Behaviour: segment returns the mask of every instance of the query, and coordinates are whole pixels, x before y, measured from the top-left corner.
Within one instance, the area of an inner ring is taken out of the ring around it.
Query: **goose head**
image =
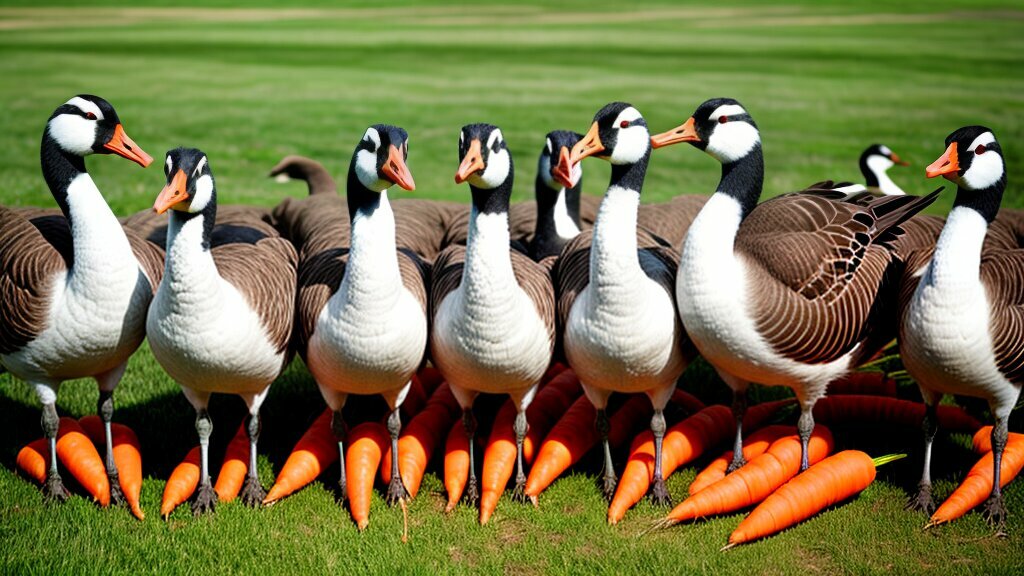
[[[730,98],[714,98],[706,101],[699,106],[688,120],[676,128],[651,137],[652,147],[657,148],[682,142],[686,142],[706,152],[723,164],[730,164],[742,159],[760,146],[760,135],[756,124],[750,115],[738,101]]]
[[[565,188],[573,188],[578,185],[582,177],[582,163],[577,163],[571,167],[567,185],[556,178],[555,171],[562,161],[568,165],[572,148],[584,137],[580,134],[570,131],[557,130],[547,134],[545,145],[541,152],[538,163],[538,176],[548,190],[556,193]]]
[[[49,118],[43,140],[49,139],[64,153],[72,156],[83,157],[93,154],[116,154],[146,167],[152,162],[152,157],[143,151],[126,133],[112,105],[100,97],[83,94],[72,98],[57,108]]]
[[[648,156],[651,148],[650,137],[646,122],[638,110],[629,104],[622,102],[613,102],[602,108],[594,117],[591,127],[585,136],[573,146],[568,158],[561,157],[555,172],[556,179],[567,187],[572,185],[572,175],[575,168],[585,157],[594,156],[608,161],[614,166],[626,166],[639,163]]]
[[[469,182],[472,187],[483,190],[491,190],[499,188],[508,183],[512,175],[512,159],[500,128],[490,124],[471,124],[463,127],[460,133],[459,148],[460,165],[455,175],[455,183]]]
[[[166,184],[155,201],[153,208],[158,213],[163,213],[170,209],[189,214],[198,214],[215,207],[216,197],[214,178],[206,154],[195,148],[176,148],[167,153],[164,166]]]
[[[904,166],[910,165],[888,147],[882,144],[872,144],[863,151],[860,158],[860,163],[863,172],[866,168],[877,173],[883,173],[895,165]]]
[[[354,152],[351,164],[352,170],[360,183],[370,191],[381,193],[395,184],[408,191],[415,190],[415,183],[407,164],[409,134],[400,127],[383,124],[376,124],[368,127]]]
[[[945,140],[947,147],[944,153],[925,169],[928,178],[941,176],[957,184],[961,188],[971,191],[979,191],[991,188],[1000,183],[1005,186],[1006,173],[1001,148],[992,131],[988,128],[981,126],[968,126],[952,132]]]

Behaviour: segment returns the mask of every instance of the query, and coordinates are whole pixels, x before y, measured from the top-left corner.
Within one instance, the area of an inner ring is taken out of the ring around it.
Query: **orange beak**
[[[481,153],[481,145],[479,139],[473,139],[470,144],[469,148],[460,165],[455,175],[455,182],[459,184],[463,183],[469,176],[485,168]]]
[[[382,171],[386,177],[394,183],[406,190],[411,191],[415,190],[415,184],[412,176],[406,164],[402,153],[394,144],[390,145],[388,158],[382,167]]]
[[[656,135],[651,137],[652,148],[658,148],[682,142],[700,142],[701,140],[695,129],[695,119],[691,116],[685,123],[671,130]]]
[[[153,158],[141,149],[125,132],[121,124],[117,124],[112,137],[103,147],[118,155],[135,162],[145,168],[152,163]]]
[[[926,177],[931,178],[938,176],[944,176],[948,179],[952,179],[947,175],[959,172],[958,156],[956,142],[952,142],[941,156],[926,168]]]
[[[909,162],[901,159],[894,151],[889,157],[892,162],[897,165],[904,166],[909,166]]]
[[[158,196],[154,204],[153,208],[156,213],[162,214],[177,204],[187,199],[186,184],[186,174],[179,168],[173,177],[171,182],[164,187]]]
[[[570,160],[570,152],[568,148],[564,146],[560,148],[559,160],[556,166],[551,169],[551,174],[554,179],[567,188],[571,188],[573,185],[571,175],[571,168],[572,164]]]

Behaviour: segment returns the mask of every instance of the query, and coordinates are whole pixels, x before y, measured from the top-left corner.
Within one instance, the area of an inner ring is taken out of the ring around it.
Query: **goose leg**
[[[69,493],[63,484],[57,466],[56,442],[59,426],[59,419],[54,402],[43,404],[41,424],[45,436],[49,442],[49,454],[50,458],[44,490],[44,495],[47,500],[62,501],[68,499]]]
[[[732,472],[740,468],[747,463],[743,455],[743,422],[748,404],[747,391],[745,387],[741,389],[733,389],[733,395],[732,412],[736,425],[736,432],[734,440],[733,457],[727,469],[727,474]]]
[[[922,390],[922,395],[926,406],[925,413],[922,423],[924,442],[922,473],[916,494],[907,502],[907,508],[920,511],[930,516],[936,510],[932,494],[932,484],[930,476],[930,467],[933,442],[938,429],[937,406],[942,397]]]
[[[650,499],[653,504],[659,506],[671,506],[671,499],[664,481],[662,467],[662,447],[666,429],[666,425],[662,409],[656,409],[652,417],[651,424],[651,429],[654,437],[655,453],[654,471],[650,495]]]
[[[471,506],[476,506],[479,501],[479,492],[475,467],[475,435],[477,423],[471,407],[469,408],[464,408],[462,420],[464,428],[468,441],[469,465],[469,476],[464,497],[466,503]]]
[[[809,467],[808,454],[808,444],[814,428],[814,422],[812,408],[811,406],[805,406],[798,420],[797,429],[801,444],[801,462],[800,471],[803,472]]]
[[[597,410],[596,420],[595,425],[602,441],[604,456],[602,487],[602,491],[606,500],[611,501],[617,488],[617,477],[615,472],[611,454],[609,439],[610,429],[610,424],[605,407]]]
[[[249,462],[246,479],[241,492],[241,500],[246,506],[255,507],[260,507],[267,494],[260,481],[257,464],[257,445],[261,430],[261,422],[260,412],[261,406],[269,391],[269,386],[256,395],[245,394],[241,395],[249,410],[247,425],[247,434],[250,442],[249,451]]]
[[[517,502],[525,502],[528,500],[525,494],[525,486],[527,478],[524,471],[523,456],[523,447],[524,441],[529,429],[525,411],[519,411],[514,422],[514,431],[516,439],[517,451],[517,464],[516,481],[512,496],[513,500]]]
[[[217,502],[217,495],[213,488],[210,478],[208,462],[209,442],[213,430],[212,421],[205,406],[197,409],[196,428],[200,444],[200,472],[201,470],[200,481],[196,494],[191,503],[193,514],[197,516],[214,510]]]
[[[123,364],[110,371],[96,377],[99,387],[99,397],[97,405],[97,411],[104,425],[105,443],[105,466],[109,481],[111,501],[113,505],[122,505],[125,501],[119,479],[119,475],[113,455],[113,448],[111,424],[114,409],[113,396],[113,391],[122,377],[127,365]]]
[[[341,501],[344,502],[347,498],[347,485],[346,474],[345,451],[345,442],[347,435],[347,426],[344,420],[341,409],[337,409],[333,411],[331,425],[333,433],[337,442],[339,453],[339,466],[340,470],[339,477],[339,488]]]
[[[391,411],[387,421],[387,426],[391,439],[391,478],[386,499],[388,504],[392,506],[402,501],[406,501],[410,499],[410,495],[404,484],[400,475],[399,464],[399,449],[398,442],[401,429],[401,424],[400,409],[397,407]]]
[[[984,504],[984,515],[989,524],[994,527],[999,535],[1005,535],[1005,521],[1007,512],[1001,489],[1001,467],[1003,452],[1007,443],[1008,433],[1008,413],[997,417],[991,433],[991,441],[994,464],[993,487],[989,497]]]

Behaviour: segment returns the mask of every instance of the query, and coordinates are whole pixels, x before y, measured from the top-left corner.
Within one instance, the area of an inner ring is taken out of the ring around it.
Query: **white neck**
[[[742,207],[734,197],[722,192],[717,192],[712,195],[691,224],[682,248],[682,258],[689,261],[698,256],[708,264],[715,262],[722,264],[735,258],[734,253],[735,240],[742,220]],[[714,271],[714,265],[706,272],[710,273]]]
[[[71,229],[73,245],[74,262],[71,272],[73,276],[81,277],[85,275],[101,277],[116,270],[134,268],[138,266],[130,245],[123,229],[92,180],[88,173],[81,173],[72,180],[67,189],[68,212],[71,218]]]
[[[955,208],[950,212],[936,245],[934,254],[926,274],[932,283],[939,286],[956,284],[966,281],[978,282],[980,270],[981,251],[988,228],[988,224],[984,217],[974,209],[961,206]]]
[[[357,305],[361,303],[383,305],[390,308],[398,297],[402,286],[396,250],[394,215],[385,190],[381,192],[379,205],[373,210],[357,209],[352,222],[350,251],[345,273],[339,289],[332,298],[347,301]]]
[[[630,189],[612,185],[608,189],[600,206],[594,226],[590,257],[589,282],[600,302],[602,293],[613,292],[615,288],[625,283],[632,283],[642,278],[644,274],[639,264],[636,235],[637,225],[637,214],[640,198],[639,192]]]
[[[905,193],[898,185],[894,183],[888,175],[887,169],[893,165],[890,160],[880,156],[870,156],[867,161],[868,168],[872,171],[878,180],[879,188],[884,195],[904,195]]]
[[[510,249],[510,237],[507,212],[492,214],[480,214],[474,206],[470,214],[470,223],[467,242],[466,257],[461,286],[468,296],[465,301],[471,305],[489,307],[504,302],[506,306],[511,301],[511,295],[517,286],[511,264]]]
[[[559,191],[554,208],[554,221],[556,234],[561,238],[567,240],[574,238],[580,233],[580,230],[569,214],[566,202],[566,188],[562,187]]]
[[[216,304],[220,298],[221,278],[215,264],[210,250],[203,247],[203,232],[205,215],[199,214],[187,220],[172,210],[168,225],[164,277],[160,285],[158,296],[168,297],[175,306],[184,307],[197,304],[205,308]]]

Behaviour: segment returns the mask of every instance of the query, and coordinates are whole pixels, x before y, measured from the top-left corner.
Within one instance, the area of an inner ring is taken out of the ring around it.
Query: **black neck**
[[[79,175],[87,172],[82,157],[65,152],[49,134],[48,129],[44,133],[41,145],[41,165],[44,178],[53,196],[70,224],[72,220],[67,200],[68,188],[71,182]]]
[[[959,186],[953,206],[954,208],[961,207],[971,208],[983,216],[990,225],[994,220],[999,210],[1006,184],[1006,173],[994,184],[988,188],[981,190],[968,190]]]
[[[215,225],[217,209],[216,195],[216,191],[214,190],[208,203],[204,209],[197,213],[175,210],[170,210],[170,218],[174,220],[178,226],[178,230],[188,222],[199,216],[203,216],[203,224],[202,247],[205,251],[211,248],[212,232]],[[168,235],[168,244],[167,248],[169,251],[171,247],[170,243],[174,240]]]
[[[369,189],[360,181],[355,170],[355,159],[354,157],[350,165],[347,177],[347,200],[350,222],[354,219],[357,212],[361,211],[365,213],[370,214],[379,207],[381,199],[381,193]]]
[[[470,184],[472,201],[473,206],[479,214],[487,214],[508,213],[510,200],[514,179],[514,171],[510,157],[509,172],[505,180],[495,188],[491,189],[481,189]]]
[[[566,241],[557,234],[554,211],[558,196],[558,192],[554,192],[545,182],[542,176],[538,175],[535,182],[535,195],[537,207],[537,216],[535,234],[533,244],[533,257],[538,260],[550,255],[556,255],[560,253]],[[582,178],[573,187],[564,189],[566,210],[569,216],[578,229],[580,225],[580,194],[582,183]]]
[[[742,209],[742,218],[747,217],[757,204],[763,188],[764,172],[763,154],[760,144],[756,144],[748,154],[736,161],[722,164],[722,176],[717,190],[735,198],[739,203]]]
[[[879,187],[879,180],[877,174],[869,167],[868,162],[869,155],[864,155],[860,158],[859,163],[860,169],[865,179],[866,186],[871,187]]]
[[[649,161],[651,153],[649,148],[645,153],[638,161],[628,164],[613,164],[612,167],[609,187],[616,186],[629,189],[640,193],[643,186],[646,171]]]

